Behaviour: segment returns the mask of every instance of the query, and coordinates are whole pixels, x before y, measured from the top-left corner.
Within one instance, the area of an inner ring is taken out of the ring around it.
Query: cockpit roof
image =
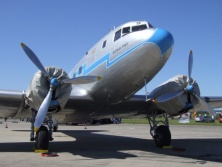
[[[118,29],[120,29],[124,27],[128,27],[131,26],[129,27],[140,25],[146,24],[148,28],[152,28],[153,26],[149,23],[146,21],[133,21],[126,23],[119,26],[115,28],[115,30]]]

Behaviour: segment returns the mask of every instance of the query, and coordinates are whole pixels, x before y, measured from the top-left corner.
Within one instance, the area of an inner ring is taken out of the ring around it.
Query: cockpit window
[[[106,39],[103,43],[102,48],[106,47]]]
[[[115,33],[114,41],[118,40],[121,36],[121,29],[119,30]]]
[[[126,27],[122,29],[122,36],[126,35],[130,33],[130,27]]]
[[[118,39],[122,37],[120,36],[124,36],[132,32],[140,31],[148,28],[147,25],[148,24],[141,24],[143,25],[139,25],[131,27],[129,26],[130,27],[125,27],[121,29],[118,30],[115,34],[114,41],[118,40]],[[153,26],[149,24],[149,28],[150,28]],[[132,27],[132,31],[131,29]],[[122,33],[121,31],[122,29]]]
[[[149,27],[150,28],[154,28],[154,26],[152,24],[148,23]]]
[[[146,24],[142,24],[144,25],[134,26],[132,28],[132,32],[139,31],[146,29],[147,29],[147,25]]]

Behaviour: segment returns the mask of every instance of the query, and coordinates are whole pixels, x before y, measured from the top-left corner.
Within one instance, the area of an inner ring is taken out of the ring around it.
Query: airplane
[[[35,142],[35,150],[49,150],[49,141],[53,141],[52,117],[56,119],[61,123],[74,122],[83,122],[114,117],[124,118],[137,117],[147,117],[150,127],[150,133],[154,140],[157,147],[169,146],[171,143],[171,135],[169,127],[168,116],[174,116],[186,113],[191,109],[202,109],[214,115],[213,108],[221,108],[222,97],[200,97],[200,91],[197,82],[191,78],[193,62],[193,53],[190,51],[188,62],[188,75],[177,75],[162,84],[149,93],[142,95],[135,95],[135,93],[148,84],[163,67],[169,58],[173,50],[174,44],[174,38],[170,32],[161,28],[156,28],[146,21],[130,21],[119,26],[109,32],[84,54],[80,61],[76,64],[69,74],[62,69],[54,66],[44,67],[39,59],[31,49],[23,43],[20,44],[26,54],[39,70],[34,74],[27,91],[18,91],[0,90],[0,117],[27,118],[32,118],[30,140]],[[50,121],[47,128],[43,123],[46,118]],[[163,116],[164,121],[157,121],[156,119],[159,115]]]

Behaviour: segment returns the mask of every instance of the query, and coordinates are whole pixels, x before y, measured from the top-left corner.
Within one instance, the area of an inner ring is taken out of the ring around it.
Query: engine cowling
[[[38,110],[47,94],[49,92],[50,84],[48,78],[41,71],[37,71],[34,75],[32,80],[27,90],[26,95],[28,99],[28,105],[36,110]],[[57,112],[61,110],[65,105],[70,95],[72,88],[71,84],[60,84],[62,85],[57,86],[53,92],[52,99],[51,103],[49,107],[48,112]],[[62,69],[55,67],[46,67],[46,70],[50,77],[56,78],[60,81],[69,78],[66,72]]]
[[[156,88],[149,94],[152,98],[152,99],[156,99],[153,101],[156,101],[157,105],[162,109],[168,114],[174,116],[172,115],[177,115],[188,112],[189,110],[190,109],[197,105],[198,101],[187,93],[186,94],[187,80],[187,76],[183,75],[178,75],[173,77]],[[199,96],[200,94],[199,86],[198,85],[196,81],[192,81],[193,88],[193,92],[195,92],[195,94]],[[160,102],[157,99],[162,96],[169,96],[174,98],[169,98],[169,100]],[[173,93],[181,91],[185,90],[182,93],[174,97],[173,94]]]

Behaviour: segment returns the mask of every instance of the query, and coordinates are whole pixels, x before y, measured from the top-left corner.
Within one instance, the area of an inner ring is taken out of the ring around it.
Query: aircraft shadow
[[[124,159],[132,157],[141,157],[132,153],[134,151],[141,151],[146,153],[139,153],[148,159],[152,159],[153,155],[147,153],[156,153],[158,158],[158,154],[172,156],[194,159],[201,162],[208,161],[218,162],[222,162],[222,147],[221,143],[222,139],[172,139],[172,144],[174,147],[174,149],[167,149],[157,148],[154,143],[153,139],[142,139],[130,137],[117,136],[104,134],[99,134],[95,132],[103,132],[105,131],[85,130],[61,130],[61,132],[76,139],[75,141],[56,141],[50,142],[50,152],[58,152],[56,153],[68,152],[74,155],[96,159],[108,159],[112,158],[119,159]],[[22,142],[17,143],[0,143],[0,152],[31,152],[34,145],[33,142]]]

